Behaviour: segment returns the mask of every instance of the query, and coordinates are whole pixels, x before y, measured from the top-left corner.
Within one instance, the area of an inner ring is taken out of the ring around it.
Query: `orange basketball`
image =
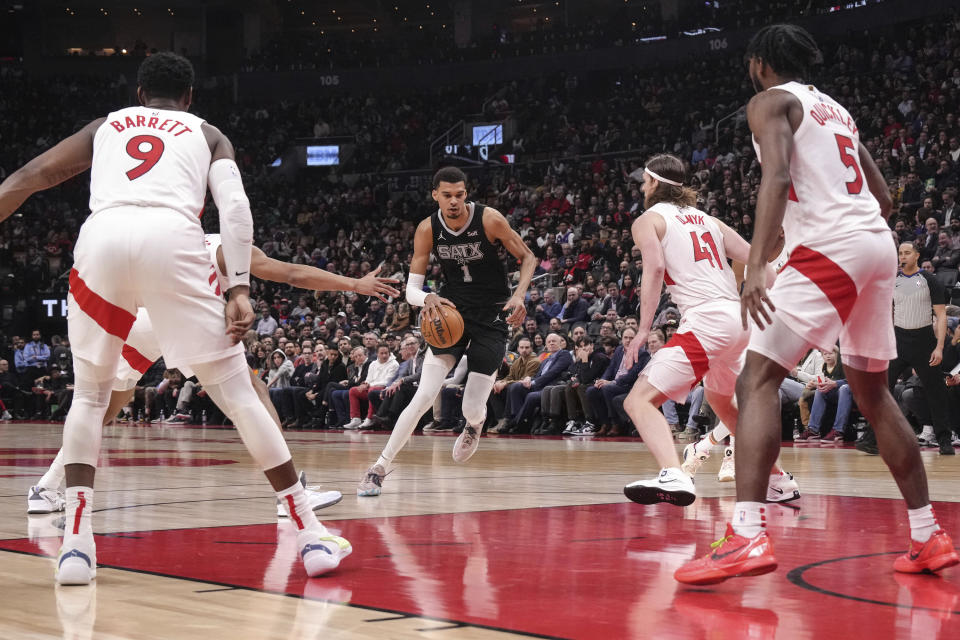
[[[441,318],[427,322],[422,310],[420,314],[420,329],[425,341],[431,346],[439,348],[446,348],[454,345],[463,337],[464,327],[464,321],[459,311],[444,304],[441,308]]]

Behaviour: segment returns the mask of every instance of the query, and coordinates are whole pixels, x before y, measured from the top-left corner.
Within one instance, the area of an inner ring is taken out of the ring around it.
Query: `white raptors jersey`
[[[227,281],[225,275],[221,273],[217,257],[217,249],[221,246],[222,242],[220,234],[205,234],[205,243],[209,251],[212,265],[212,273],[210,283],[212,286],[216,282],[215,288],[217,296],[228,290]]]
[[[664,280],[671,298],[683,315],[691,308],[702,303],[724,300],[739,303],[734,275],[727,261],[721,229],[715,219],[700,210],[691,207],[679,208],[675,205],[661,202],[647,210],[660,215],[665,221],[666,231],[661,241],[665,260]]]
[[[197,222],[205,200],[211,153],[201,128],[203,119],[183,111],[155,109],[139,106],[123,109],[109,114],[95,134],[90,189],[90,208],[93,215],[102,210],[120,206],[154,207],[174,210]]]
[[[846,109],[811,85],[790,82],[767,89],[787,91],[797,97],[803,107],[803,118],[794,135],[794,146],[790,161],[791,186],[783,224],[788,253],[800,244],[814,247],[857,231],[888,232],[889,228],[881,217],[879,204],[868,188],[859,159],[859,133],[856,124]],[[761,161],[759,147],[754,139],[754,146]]]

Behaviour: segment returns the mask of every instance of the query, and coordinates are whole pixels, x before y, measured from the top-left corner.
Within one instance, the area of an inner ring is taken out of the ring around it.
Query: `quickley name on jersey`
[[[439,210],[431,216],[433,236],[433,251],[441,267],[444,281],[438,294],[451,300],[459,307],[483,307],[503,304],[509,297],[510,293],[505,266],[499,257],[497,246],[490,242],[483,227],[483,214],[485,207],[481,204],[467,203],[468,217],[467,223],[457,231],[452,231],[445,223]]]

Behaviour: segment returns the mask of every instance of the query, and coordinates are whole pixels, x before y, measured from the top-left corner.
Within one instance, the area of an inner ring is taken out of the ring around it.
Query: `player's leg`
[[[398,417],[387,443],[377,461],[366,472],[357,489],[358,496],[372,496],[379,495],[384,477],[392,470],[394,460],[409,439],[423,414],[433,405],[435,399],[440,392],[447,374],[456,364],[459,358],[458,354],[448,354],[434,355],[432,348],[428,348],[424,361],[418,388],[410,402]]]
[[[693,372],[688,363],[686,372],[669,369],[667,353],[660,357],[660,353],[680,350],[672,347],[657,353],[659,365],[648,364],[650,377],[642,374],[628,394],[624,402],[624,409],[662,470],[656,478],[636,481],[625,486],[624,493],[628,498],[641,504],[650,504],[662,502],[685,506],[693,502],[696,496],[692,481],[689,476],[681,471],[671,429],[666,419],[658,408],[670,395],[684,397],[695,380]]]
[[[235,352],[225,358],[207,363],[191,363],[192,368],[209,396],[233,422],[252,457],[264,472],[279,499],[287,509],[290,517],[297,529],[301,557],[308,575],[316,576],[336,568],[342,560],[353,551],[346,539],[330,534],[316,518],[308,496],[297,475],[290,452],[280,430],[253,387],[248,367],[242,354]]]
[[[898,571],[912,573],[935,571],[958,564],[960,560],[948,535],[940,528],[929,501],[927,480],[915,435],[887,388],[886,360],[875,360],[847,355],[845,372],[859,409],[873,427],[880,455],[892,474],[906,502],[911,529],[911,550],[895,561],[894,568]]]
[[[98,365],[75,354],[74,359],[75,380],[74,400],[65,423],[63,433],[63,457],[66,486],[66,513],[64,537],[57,563],[57,581],[61,584],[87,584],[96,576],[96,553],[92,530],[93,491],[96,465],[100,450],[102,427],[115,377],[116,365]]]
[[[487,401],[492,390],[498,370],[506,353],[507,335],[505,330],[493,325],[470,323],[468,330],[470,341],[465,350],[468,372],[462,399],[462,412],[466,423],[463,431],[458,437],[454,445],[452,454],[454,461],[465,462],[476,452],[486,418]]]
[[[766,502],[777,503],[786,503],[800,498],[799,486],[790,473],[783,471],[778,459],[771,469],[769,474],[766,498]],[[707,389],[706,393],[711,406],[722,423],[737,424],[739,420],[739,411],[735,399],[731,393],[712,389]],[[729,452],[725,452],[724,463],[735,463],[735,457],[730,446]],[[707,380],[709,385],[714,380]]]
[[[487,400],[495,382],[495,373],[487,374],[474,371],[469,371],[463,393],[462,412],[466,422],[464,430],[458,437],[453,449],[453,458],[456,462],[465,463],[476,452],[486,417]]]

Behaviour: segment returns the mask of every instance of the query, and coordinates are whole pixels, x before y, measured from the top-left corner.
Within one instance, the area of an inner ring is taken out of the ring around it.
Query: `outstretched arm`
[[[400,292],[389,285],[399,282],[395,279],[377,277],[382,265],[361,278],[351,278],[307,265],[286,263],[269,257],[260,249],[254,245],[251,257],[251,275],[266,280],[285,283],[298,288],[320,291],[355,291],[360,294],[373,296],[386,302],[385,296],[399,297]],[[218,265],[223,270],[222,253],[218,247]]]
[[[513,326],[520,326],[526,317],[525,297],[533,276],[536,266],[536,260],[534,255],[522,240],[517,232],[511,228],[505,217],[497,211],[487,207],[484,211],[483,225],[488,237],[492,241],[499,240],[502,244],[520,263],[520,272],[518,284],[509,301],[504,305],[503,309],[512,311],[507,319],[507,323]]]
[[[0,223],[15,211],[34,193],[51,188],[88,169],[92,163],[94,134],[106,118],[101,118],[90,123],[77,132],[41,154],[13,173],[0,185]]]
[[[727,256],[733,260],[732,268],[737,282],[738,290],[745,277],[745,266],[749,258],[751,246],[746,240],[722,221],[714,219],[721,229],[724,249]],[[767,277],[766,282],[768,287],[772,287],[776,275],[768,261],[764,267]]]

